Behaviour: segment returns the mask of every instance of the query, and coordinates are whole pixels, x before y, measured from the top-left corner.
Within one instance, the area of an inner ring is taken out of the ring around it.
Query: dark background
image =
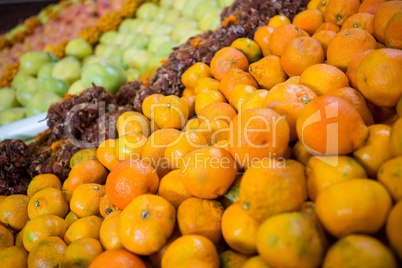
[[[57,0],[0,0],[0,33],[8,31],[14,27],[22,20],[22,21],[31,16],[39,13],[41,9],[49,5],[50,4],[60,2]]]

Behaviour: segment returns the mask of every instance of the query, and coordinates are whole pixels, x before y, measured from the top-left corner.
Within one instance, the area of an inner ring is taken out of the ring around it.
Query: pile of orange
[[[349,0],[310,1],[307,11],[300,12],[292,21],[281,15],[273,17],[266,26],[256,29],[254,39],[241,38],[216,53],[210,64],[199,62],[190,67],[181,77],[185,89],[181,97],[155,94],[146,98],[142,105],[142,112],[125,112],[117,120],[118,138],[103,141],[97,149],[84,149],[73,155],[70,164],[72,168],[67,180],[62,183],[53,174],[42,174],[32,179],[26,195],[14,195],[0,198],[0,267],[132,267],[193,268],[244,267],[398,267],[402,259],[402,85],[402,1]]]

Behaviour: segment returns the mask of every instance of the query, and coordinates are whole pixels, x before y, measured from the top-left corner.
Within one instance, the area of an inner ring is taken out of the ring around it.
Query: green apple
[[[113,60],[100,56],[93,56],[87,60],[83,62],[82,71],[83,72],[87,66],[88,66],[93,63],[98,62],[107,62],[111,64],[116,64]]]
[[[15,89],[11,88],[1,88],[0,91],[0,111],[15,107],[19,107],[19,104],[16,97],[16,93]]]
[[[100,44],[112,44],[117,34],[117,32],[115,31],[109,31],[105,33],[100,37],[99,43],[100,41]]]
[[[155,36],[151,38],[149,43],[148,46],[148,51],[152,52],[150,53],[155,53],[159,46],[164,43],[171,41],[171,37],[169,35],[165,34],[166,35],[161,35]]]
[[[200,30],[189,30],[191,31],[184,32],[182,37],[180,41],[179,40],[179,45],[186,43],[188,40],[190,38],[194,36],[198,35],[202,33]]]
[[[177,20],[181,18],[181,13],[177,10],[169,10],[166,14],[164,20],[163,18],[162,23],[170,25],[173,25]]]
[[[101,55],[99,56],[105,57],[113,61],[117,64],[121,63],[122,61],[122,57],[123,51],[119,46],[113,45],[107,45],[103,50]]]
[[[126,72],[127,77],[127,81],[135,81],[139,79],[141,75],[142,74],[140,70],[134,69],[127,69]]]
[[[94,54],[95,56],[99,56],[102,55],[104,50],[108,45],[100,43],[95,47],[95,51]],[[114,44],[109,44],[112,45]]]
[[[73,39],[68,42],[65,48],[65,52],[67,56],[73,56],[81,60],[90,55],[93,53],[92,46],[86,41],[80,38],[75,38],[77,39]]]
[[[60,79],[66,82],[71,85],[74,82],[80,78],[81,74],[81,66],[80,61],[79,61],[74,57],[69,56],[71,57],[62,58],[54,67],[52,73],[52,77]]]
[[[173,9],[175,10],[182,11],[187,1],[194,1],[192,0],[174,0],[173,3]]]
[[[50,78],[52,74],[53,69],[56,64],[56,62],[49,62],[45,64],[44,64],[39,70],[37,74],[37,78],[42,80],[45,79]]]
[[[124,38],[122,43],[121,44],[121,48],[124,49],[129,47],[133,41],[137,38],[138,34],[136,33],[125,33],[125,38]]]
[[[155,20],[152,21],[151,20],[143,30],[142,33],[148,36],[152,34],[155,29],[157,29],[157,28],[160,24],[161,23]]]
[[[173,24],[173,29],[171,34],[172,38],[172,40],[179,42],[185,34],[187,32],[198,28],[198,24],[196,20],[186,18],[182,18],[175,22],[174,26]]]
[[[220,19],[221,9],[213,9],[215,10],[211,10],[203,16],[202,17],[199,21],[199,27],[203,32],[207,31],[208,28],[211,23],[216,19]]]
[[[219,18],[215,18],[209,25],[207,28],[207,30],[215,31],[219,26],[221,22],[221,19]]]
[[[229,6],[233,4],[235,0],[218,0],[218,3],[221,8],[223,8]]]
[[[160,0],[160,6],[164,8],[169,9],[173,6],[173,0]]]
[[[156,67],[160,67],[162,64],[161,60],[166,59],[170,56],[165,54],[158,55],[160,54],[155,54],[150,57],[145,64],[142,70],[145,72],[151,69],[152,68]]]
[[[146,2],[140,6],[136,12],[136,16],[137,18],[146,19],[153,19],[153,18],[155,14],[158,9],[158,6],[152,3],[148,2]]]
[[[26,117],[26,108],[18,107],[14,108],[11,108],[0,112],[0,126],[2,126],[22,119]]]
[[[143,34],[139,33],[137,35],[136,33],[136,38],[130,42],[131,43],[127,46],[130,48],[146,49],[149,41],[149,37]]]
[[[124,42],[126,33],[118,32],[116,36],[115,37],[114,42],[113,40],[113,45],[120,45]]]
[[[165,54],[169,55],[172,51],[173,53],[173,48],[178,46],[178,43],[175,41],[170,41],[165,43],[164,43],[159,46],[156,51],[155,54]]]
[[[218,8],[218,4],[216,0],[208,0],[198,4],[194,12],[194,19],[198,20],[202,18],[205,14],[211,10],[216,9]]]
[[[153,54],[148,51],[142,50],[134,48],[128,48],[130,49],[126,49],[123,55],[123,62],[129,66],[129,68],[141,70],[145,64],[149,57],[153,56],[151,55]]]
[[[195,9],[199,3],[203,2],[205,0],[188,0],[185,4],[182,10],[182,15],[185,17],[189,18],[193,18],[194,17],[194,13]]]
[[[31,78],[19,86],[16,91],[16,96],[19,103],[23,106],[27,106],[30,100],[38,91],[41,85],[40,81],[34,78]]]
[[[43,81],[41,86],[38,91],[39,92],[52,92],[60,96],[60,97],[64,97],[64,96],[67,92],[69,88],[69,84],[62,80],[54,78],[49,78],[44,81]]]
[[[155,12],[154,20],[161,22],[163,21],[166,16],[167,12],[168,14],[169,9],[161,7],[160,7],[156,13]]]
[[[158,35],[163,34],[170,34],[172,31],[173,27],[170,25],[164,24],[160,24],[151,34],[150,36],[151,38]]]
[[[71,88],[69,88],[67,93],[73,95],[78,94],[84,91],[85,89],[82,83],[82,80],[81,79],[76,81],[69,87]]]
[[[48,52],[40,51],[33,51],[25,53],[22,57],[21,55],[20,60],[19,58],[21,69],[22,70],[26,73],[33,76],[36,76],[40,68],[46,63],[51,61],[52,60],[49,53]]]
[[[137,33],[141,33],[151,20],[147,19],[140,19],[136,25],[135,26],[133,30],[133,31]]]
[[[18,73],[14,78],[11,85],[12,87],[12,88],[16,89],[22,84],[26,81],[30,79],[34,78],[34,77],[28,74],[21,70]]]
[[[47,112],[51,104],[60,100],[61,98],[60,96],[52,92],[37,92],[39,93],[35,94],[29,103],[26,108],[26,114],[28,117]]]
[[[98,86],[102,86],[103,87],[112,94],[115,94],[121,85],[122,85],[126,82],[127,78],[124,70],[118,66],[105,62],[96,62],[86,67],[82,75],[82,81],[84,88],[88,88],[92,86],[92,82],[93,83]]]
[[[133,19],[129,18],[131,19],[126,19],[122,21],[118,28],[118,32],[124,33],[128,33],[132,31],[131,28],[131,26],[134,22],[135,24],[135,19]]]

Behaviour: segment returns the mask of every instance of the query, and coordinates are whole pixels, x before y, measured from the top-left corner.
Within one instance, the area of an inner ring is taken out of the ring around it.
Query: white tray
[[[20,139],[25,141],[30,139],[40,132],[44,131],[48,128],[46,116],[47,116],[47,112],[33,116],[17,121],[11,123],[0,127],[0,140],[11,139]]]

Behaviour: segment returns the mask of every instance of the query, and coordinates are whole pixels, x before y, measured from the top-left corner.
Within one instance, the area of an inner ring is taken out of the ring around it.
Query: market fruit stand
[[[402,25],[402,6],[399,1],[370,4],[356,0],[306,1],[266,1],[262,0],[208,1],[177,0],[151,1],[65,1],[47,8],[0,38],[0,52],[8,58],[0,63],[2,71],[0,122],[8,122],[0,130],[32,124],[31,130],[47,128],[28,140],[4,139],[0,146],[0,267],[40,267],[44,265],[64,267],[334,267],[400,267],[402,259],[402,239],[400,233],[402,209],[402,87],[398,80],[402,70],[402,48],[399,30]],[[57,27],[65,27],[66,35],[51,31]],[[73,14],[86,23],[80,26]]]

